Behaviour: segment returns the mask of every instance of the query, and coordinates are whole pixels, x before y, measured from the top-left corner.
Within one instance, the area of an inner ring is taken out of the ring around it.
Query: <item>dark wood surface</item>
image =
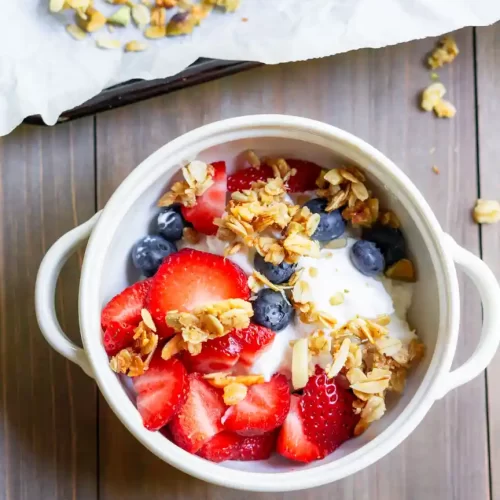
[[[500,359],[490,367],[487,386],[484,374],[437,402],[417,430],[398,448],[375,465],[343,481],[305,492],[281,494],[244,493],[213,486],[188,477],[163,463],[140,445],[119,422],[83,372],[50,350],[39,333],[33,313],[33,285],[40,258],[53,241],[103,206],[116,187],[138,163],[166,142],[191,129],[214,120],[251,113],[287,113],[319,119],[353,132],[383,151],[405,170],[428,200],[444,228],[469,250],[481,255],[499,272],[499,226],[479,230],[469,215],[480,190],[485,197],[498,197],[500,176],[497,164],[500,151],[497,135],[499,126],[500,26],[476,30],[464,29],[455,34],[461,53],[455,62],[438,72],[459,112],[453,120],[439,120],[417,110],[417,93],[431,81],[421,59],[434,45],[432,38],[378,50],[363,50],[324,59],[257,69],[84,120],[50,129],[22,127],[0,141],[0,337],[1,403],[0,454],[0,499],[174,499],[178,498],[237,499],[307,499],[385,500],[500,499],[500,397],[494,383],[500,374]],[[463,313],[457,361],[465,360],[478,340],[481,311],[476,291],[467,281],[460,280]],[[80,254],[69,263],[59,283],[58,304],[62,326],[76,340],[78,336],[76,300]],[[431,166],[438,166],[441,174],[432,173]]]

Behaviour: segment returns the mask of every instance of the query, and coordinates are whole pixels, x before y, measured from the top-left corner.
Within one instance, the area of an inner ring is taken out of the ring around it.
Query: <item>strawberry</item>
[[[133,339],[135,326],[122,322],[110,322],[104,331],[103,336],[103,345],[108,356],[113,356],[133,342]]]
[[[237,449],[236,455],[233,460],[247,461],[264,460],[269,458],[275,448],[276,440],[276,432],[272,431],[261,435],[242,437]]]
[[[302,413],[305,433],[309,440],[316,443],[322,453],[326,455],[332,452],[344,442],[352,437],[359,417],[354,414],[352,405],[355,398],[350,389],[343,384],[341,378],[329,379],[324,371],[317,367],[315,375],[311,376],[303,390],[303,395],[300,401],[300,407]]]
[[[322,171],[321,167],[314,163],[305,160],[287,159],[286,161],[291,168],[295,168],[297,170],[296,174],[289,179],[288,184],[288,191],[294,193],[299,192],[303,192],[317,189],[316,181]]]
[[[183,354],[183,360],[188,370],[192,372],[209,373],[227,371],[231,369],[238,361],[241,348],[237,341],[229,334],[221,337],[210,339],[203,343],[201,353],[194,356],[185,351]]]
[[[182,214],[185,220],[191,223],[196,230],[201,233],[211,235],[217,232],[218,227],[214,225],[213,221],[222,215],[226,207],[227,179],[225,162],[220,161],[212,163],[214,170],[214,184],[207,189],[203,194],[196,199],[196,204],[192,207],[181,206]]]
[[[276,432],[271,432],[256,436],[241,436],[233,432],[227,431],[223,431],[216,435],[199,450],[198,455],[211,461],[218,462],[229,460],[247,461],[262,460],[269,458],[274,448],[276,441]]]
[[[228,431],[222,431],[213,437],[198,451],[198,455],[212,462],[220,462],[228,460],[234,460],[236,456],[239,444],[243,438],[235,433]]]
[[[106,351],[108,355],[114,355],[120,350],[128,345],[132,341],[133,333],[133,328],[137,327],[141,319],[141,312],[151,285],[151,280],[147,279],[136,283],[130,286],[114,297],[106,304],[101,313],[101,325],[104,332],[103,340]]]
[[[175,443],[182,448],[191,453],[195,453],[216,434],[223,430],[221,422],[221,418],[226,408],[220,392],[211,386],[198,374],[190,374],[188,377],[189,384],[188,395],[186,401],[177,414],[170,423],[170,429]]]
[[[288,381],[284,375],[279,374],[275,374],[269,382],[253,385],[248,390],[247,396],[242,401],[235,405],[228,408],[222,419],[225,429],[237,432],[243,432],[248,435],[262,433],[273,430],[282,424],[288,412],[290,404],[290,393]]]
[[[277,441],[276,450],[280,455],[292,460],[308,463],[314,460],[324,458],[324,455],[316,444],[309,440],[304,431],[304,423],[300,407],[300,397],[296,395],[291,395],[291,401],[290,410],[280,430]]]
[[[255,361],[271,346],[274,340],[276,333],[265,327],[251,323],[247,328],[233,330],[229,335],[233,337],[239,344],[241,348],[239,361],[244,365],[248,367],[252,366]]]
[[[250,294],[245,273],[236,265],[223,257],[208,253],[186,248],[167,257],[153,278],[147,301],[147,307],[151,314],[157,327],[160,337],[170,336],[173,332],[165,323],[165,315],[170,310],[189,311],[199,305],[234,298],[248,300]]]
[[[274,176],[272,168],[267,165],[262,165],[259,169],[251,167],[239,170],[228,176],[227,183],[228,192],[242,191],[240,190],[250,189],[253,183],[261,180],[265,181],[269,178],[273,178]]]
[[[287,159],[288,166],[297,170],[296,174],[288,180],[288,191],[293,193],[314,190],[317,188],[316,181],[319,176],[321,171],[321,167],[314,163],[305,160]],[[251,189],[252,183],[261,180],[266,180],[275,176],[270,166],[263,165],[258,169],[250,167],[237,171],[228,177],[227,186],[229,192],[240,191],[246,189]]]
[[[175,413],[180,409],[187,397],[188,381],[188,375],[183,365],[176,357],[168,360],[162,360],[159,350],[153,357],[147,371],[141,376],[134,378],[134,387],[137,393],[137,408],[142,417],[144,425],[147,429],[154,431],[166,425]]]

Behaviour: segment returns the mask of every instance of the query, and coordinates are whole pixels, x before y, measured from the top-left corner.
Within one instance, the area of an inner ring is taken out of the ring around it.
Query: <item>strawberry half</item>
[[[314,163],[308,161],[295,159],[286,159],[287,162],[290,167],[296,169],[297,173],[288,180],[288,190],[293,193],[309,191],[317,189],[316,181],[321,173],[321,167]]]
[[[144,306],[147,295],[151,286],[151,280],[147,279],[133,284],[111,299],[103,309],[101,313],[101,325],[104,333],[103,338],[104,346],[108,355],[113,355],[128,345],[132,341],[133,333],[133,329],[138,326],[141,319],[141,311]]]
[[[137,408],[142,417],[144,425],[149,430],[156,431],[168,423],[172,417],[179,409],[186,399],[188,386],[188,375],[183,365],[176,357],[164,361],[158,351],[151,361],[148,370],[141,376],[134,378],[134,387],[137,393]]]
[[[245,437],[229,431],[223,431],[216,435],[198,451],[198,455],[210,461],[217,462],[228,460],[248,461],[263,460],[269,458],[274,449],[276,441],[276,432],[271,432],[256,436],[251,436]]]
[[[226,408],[220,392],[211,386],[198,374],[190,374],[188,377],[189,384],[188,395],[186,401],[177,414],[170,423],[170,429],[175,443],[182,448],[191,453],[195,453],[216,434],[223,430],[221,422],[221,418]]]
[[[228,176],[227,183],[228,192],[242,191],[240,190],[250,189],[253,183],[261,180],[265,181],[269,178],[273,178],[274,176],[272,168],[267,165],[261,165],[260,168],[249,167],[239,170]]]
[[[300,397],[296,395],[291,395],[291,401],[290,410],[280,430],[277,441],[276,450],[279,454],[289,459],[301,462],[308,463],[314,460],[324,458],[325,455],[322,453],[317,445],[309,440],[304,431],[304,423],[300,407]]]
[[[317,367],[316,374],[310,377],[303,391],[303,395],[300,401],[300,406],[304,424],[305,433],[309,440],[316,444],[324,456],[332,452],[344,442],[353,436],[355,427],[360,417],[354,414],[352,405],[355,398],[349,388],[342,384],[340,378],[329,379],[324,371]]]
[[[234,330],[228,335],[235,339],[240,346],[241,350],[239,357],[239,361],[244,365],[248,367],[252,366],[255,361],[271,346],[277,333],[265,327],[251,323],[247,328]]]
[[[203,343],[201,353],[193,356],[186,351],[183,352],[183,361],[190,372],[210,373],[230,370],[238,361],[241,348],[238,342],[229,334],[221,337],[210,339]]]
[[[215,234],[218,228],[213,222],[215,218],[221,217],[226,207],[227,179],[225,162],[221,161],[212,163],[214,170],[214,184],[207,189],[203,194],[196,199],[196,204],[192,207],[181,206],[182,214],[185,220],[191,223],[198,232],[209,235]]]
[[[248,390],[247,396],[242,401],[235,405],[228,408],[223,417],[222,422],[225,429],[237,432],[241,432],[249,435],[262,433],[270,431],[281,425],[285,419],[289,410],[290,402],[290,393],[288,381],[284,375],[279,374],[275,374],[269,382],[253,385]]]
[[[316,181],[319,176],[322,169],[317,164],[304,160],[290,159],[286,159],[289,166],[296,169],[296,174],[289,179],[287,184],[289,192],[293,193],[309,191],[317,189]],[[250,167],[237,171],[228,177],[227,182],[228,192],[240,191],[246,189],[251,189],[253,182],[264,180],[274,177],[272,168],[266,165],[263,165],[258,169]]]
[[[172,335],[173,331],[165,323],[165,315],[170,310],[188,311],[203,304],[234,298],[248,300],[250,294],[245,273],[236,265],[224,257],[191,249],[184,249],[172,254],[166,258],[153,278],[147,301],[147,307],[153,318],[161,338]]]

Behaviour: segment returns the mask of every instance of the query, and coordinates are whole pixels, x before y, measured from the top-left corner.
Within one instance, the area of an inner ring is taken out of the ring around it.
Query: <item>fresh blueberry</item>
[[[384,256],[378,247],[372,242],[364,240],[357,240],[351,248],[350,258],[353,264],[361,273],[367,276],[374,276],[380,273],[384,270],[385,264]]]
[[[305,205],[312,213],[316,213],[320,215],[320,222],[315,232],[313,233],[312,238],[319,241],[329,241],[340,237],[345,232],[345,222],[341,215],[340,210],[334,210],[330,212],[326,212],[325,209],[327,205],[327,200],[323,198],[316,198],[307,202]]]
[[[384,256],[386,266],[388,267],[407,256],[405,239],[401,231],[386,225],[377,224],[372,227],[363,229],[362,239],[375,243],[382,252]]]
[[[271,282],[275,284],[280,284],[288,281],[291,276],[296,268],[296,264],[289,264],[283,261],[280,265],[274,265],[270,263],[265,261],[263,257],[260,254],[256,253],[254,259],[254,266],[256,270],[267,278]]]
[[[180,212],[176,207],[167,207],[158,214],[156,222],[156,232],[169,241],[176,241],[181,239],[183,235],[183,230],[187,225]]]
[[[153,276],[165,258],[171,254],[177,251],[175,243],[167,240],[161,236],[157,235],[153,235],[151,236],[147,236],[137,242],[132,249],[132,259],[135,266],[138,269],[147,277]]]
[[[253,303],[253,308],[254,312],[253,321],[274,331],[279,331],[285,328],[290,322],[294,315],[294,309],[285,297],[279,292],[274,291],[270,289],[263,289],[257,293],[257,297]]]

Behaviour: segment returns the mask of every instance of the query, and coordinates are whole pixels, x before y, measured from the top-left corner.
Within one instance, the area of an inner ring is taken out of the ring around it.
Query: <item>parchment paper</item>
[[[0,0],[2,7],[0,15],[0,136],[8,133],[27,116],[40,113],[47,124],[54,124],[61,113],[86,101],[108,86],[134,78],[152,79],[169,76],[179,72],[200,57],[234,60],[252,60],[269,64],[322,57],[364,47],[379,47],[440,34],[466,26],[477,26],[490,24],[500,19],[500,0],[242,0],[242,7],[233,14],[213,12],[192,35],[151,41],[149,50],[141,53],[124,53],[120,50],[102,50],[94,45],[98,37],[124,40],[143,39],[137,27],[117,28],[112,34],[105,29],[82,41],[76,41],[65,32],[65,25],[73,21],[69,12],[53,15],[48,9],[48,0]],[[95,0],[95,6],[108,15],[117,8],[101,0]]]

